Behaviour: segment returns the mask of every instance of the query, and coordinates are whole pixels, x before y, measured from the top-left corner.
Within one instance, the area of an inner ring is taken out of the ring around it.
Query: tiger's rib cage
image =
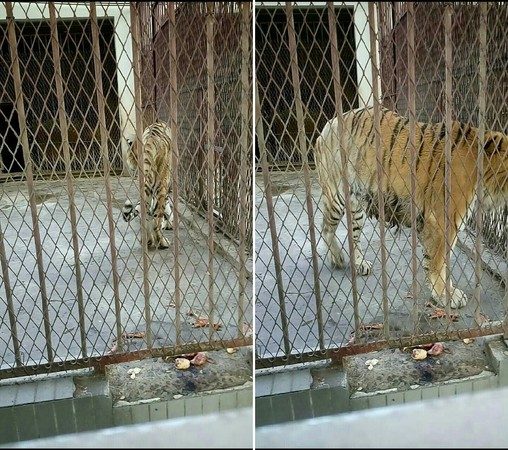
[[[415,122],[416,173],[417,177],[415,197],[417,208],[422,212],[428,208],[434,210],[443,199],[445,182],[445,163],[446,127],[444,123],[429,123]],[[386,109],[380,109],[380,126],[381,159],[383,168],[381,190],[389,197],[394,196],[400,201],[410,201],[411,151],[409,144],[409,119]],[[353,189],[367,192],[375,199],[378,189],[377,165],[375,143],[375,126],[372,108],[363,108],[344,113],[344,122],[343,141],[347,156],[349,180]],[[468,124],[453,121],[451,133],[451,162],[452,196],[461,217],[475,196],[477,179],[476,164],[478,156],[478,129]],[[504,200],[507,194],[507,167],[508,137],[498,132],[486,131],[484,141],[484,188],[493,205]],[[330,133],[333,147],[338,148],[338,137],[333,129],[338,129],[338,119],[334,118],[323,130],[323,137]],[[339,152],[336,152],[335,160],[324,164],[330,168],[334,163],[342,166]],[[331,181],[340,182],[340,174],[325,174]],[[319,150],[319,143],[316,147],[318,160],[324,157]]]
[[[476,202],[478,185],[482,186],[482,212],[508,202],[508,136],[494,131],[486,131],[483,137],[483,148],[479,149],[478,128],[454,120],[449,131],[444,123],[430,123],[414,122],[414,140],[409,136],[409,119],[386,109],[380,110],[378,127],[374,122],[373,108],[362,108],[345,113],[340,121],[338,116],[327,122],[315,143],[316,169],[323,195],[323,211],[322,234],[327,250],[327,257],[334,266],[344,267],[344,259],[341,245],[336,238],[335,232],[347,206],[345,180],[349,187],[349,205],[351,216],[353,252],[349,257],[360,275],[369,275],[372,265],[364,256],[360,244],[360,237],[366,216],[379,217],[378,193],[382,191],[385,224],[399,227],[412,225],[411,207],[414,201],[416,209],[416,230],[424,251],[423,265],[426,275],[426,283],[431,290],[431,296],[442,306],[448,301],[446,291],[453,308],[464,306],[468,300],[465,294],[446,280],[445,265],[446,241],[454,248],[459,230]],[[416,171],[415,190],[411,190],[412,162],[414,157]],[[449,163],[446,154],[448,141],[450,145]],[[380,145],[376,148],[376,135],[378,129]],[[447,196],[446,187],[449,176],[450,190]],[[409,144],[414,141],[414,156]],[[481,184],[477,179],[481,169]]]

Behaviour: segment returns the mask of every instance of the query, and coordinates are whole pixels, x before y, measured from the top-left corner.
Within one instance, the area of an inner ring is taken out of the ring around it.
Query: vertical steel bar
[[[117,342],[118,350],[121,352],[123,348],[122,335],[121,312],[121,303],[119,289],[118,258],[115,237],[115,220],[113,216],[113,196],[111,186],[111,179],[110,175],[111,167],[108,154],[108,133],[105,114],[105,104],[102,80],[102,72],[103,68],[101,59],[99,39],[99,28],[97,19],[96,2],[90,2],[90,11],[94,66],[94,71],[97,89],[97,104],[100,129],[102,156],[104,172],[104,176],[107,204],[107,211],[111,258],[115,312],[116,332],[118,337]]]
[[[170,115],[172,154],[172,169],[171,173],[172,181],[173,234],[173,253],[174,261],[173,274],[175,282],[174,300],[175,306],[175,318],[176,346],[181,345],[181,297],[180,274],[180,267],[179,256],[180,250],[178,201],[179,197],[179,181],[178,177],[179,161],[178,134],[178,121],[177,110],[178,106],[177,73],[176,31],[175,6],[174,2],[169,2],[168,7],[169,24],[168,29],[168,33],[170,52]]]
[[[246,264],[247,260],[246,255],[246,231],[248,194],[247,189],[248,177],[247,172],[250,166],[247,162],[252,161],[252,155],[249,144],[249,131],[251,124],[249,117],[249,112],[252,108],[252,97],[253,93],[249,81],[250,53],[250,22],[251,4],[243,2],[240,3],[241,15],[241,50],[242,54],[241,77],[241,114],[240,157],[239,198],[240,202],[239,207],[239,246],[238,250],[239,256],[239,283],[237,325],[238,329],[237,334],[239,338],[244,337],[243,324],[245,320],[245,307],[244,303],[246,294]]]
[[[16,106],[20,127],[21,140],[25,165],[25,170],[33,230],[33,232],[40,289],[45,336],[46,341],[48,362],[52,362],[54,358],[51,336],[51,324],[49,318],[49,300],[47,294],[45,279],[45,274],[42,251],[42,244],[39,226],[34,184],[33,171],[26,121],[26,117],[23,100],[23,95],[16,36],[15,31],[15,25],[12,7],[12,2],[5,2],[8,27],[8,35],[12,65],[13,77],[16,101]]]
[[[71,226],[71,236],[74,258],[74,265],[76,281],[78,312],[82,355],[87,358],[87,346],[86,339],[87,335],[85,327],[85,312],[83,294],[79,243],[78,238],[76,209],[70,151],[68,137],[68,125],[65,107],[65,102],[63,80],[61,69],[60,50],[55,4],[54,2],[49,2],[50,23],[52,52],[55,74],[55,81],[58,106],[59,123],[65,168],[65,176],[69,200],[69,210]]]
[[[380,124],[379,78],[379,72],[377,60],[377,33],[375,19],[375,6],[373,2],[368,2],[368,19],[370,34],[370,53],[372,72],[373,115],[375,136],[374,144],[376,149],[377,181],[379,186],[378,193],[379,220],[381,265],[382,299],[384,319],[383,320],[383,330],[385,338],[389,339],[390,332],[389,311],[389,307],[387,291],[388,283],[388,277],[386,269],[387,258],[386,243],[386,230],[384,210],[384,197],[382,187],[385,185],[384,180],[385,175],[383,165],[382,148],[385,144],[381,141]]]
[[[267,207],[268,217],[268,223],[270,232],[276,283],[278,295],[280,314],[285,356],[290,356],[291,347],[289,339],[289,333],[287,313],[285,303],[285,295],[282,276],[282,268],[275,217],[268,163],[262,119],[258,87],[256,81],[255,88],[255,118],[256,134],[260,151],[260,160],[263,177],[265,198]]]
[[[412,317],[414,335],[418,335],[418,306],[417,257],[416,253],[417,245],[417,237],[416,222],[417,218],[416,201],[416,193],[417,189],[416,182],[416,161],[417,157],[415,125],[416,121],[416,84],[415,61],[415,25],[414,6],[412,2],[407,2],[407,31],[408,53],[408,107],[409,129],[410,172],[411,176],[410,187],[412,199],[411,204],[411,261],[412,283],[411,291],[413,300]],[[418,145],[422,145],[421,141]]]
[[[483,272],[482,267],[482,258],[483,216],[484,212],[482,208],[483,202],[483,164],[485,137],[487,73],[486,69],[487,63],[487,22],[488,2],[481,2],[479,6],[480,7],[479,42],[479,83],[478,106],[478,148],[469,150],[473,152],[477,151],[477,181],[476,198],[477,204],[475,220],[476,222],[476,232],[474,260],[475,280],[475,287],[473,291],[472,302],[474,317],[477,325],[481,325],[480,308],[480,289],[482,276]]]
[[[309,170],[308,154],[304,123],[303,104],[300,86],[295,28],[291,2],[286,2],[286,13],[292,80],[297,120],[298,134],[298,141],[302,159],[302,166],[306,196],[306,203],[312,255],[312,263],[314,282],[314,295],[316,306],[316,313],[320,351],[325,349],[324,336],[324,324],[322,314],[322,305],[320,288],[318,258],[317,255],[317,242],[316,238],[314,214],[312,202],[311,184]]]
[[[137,8],[134,2],[130,2],[131,28],[133,56],[134,87],[135,93],[136,131],[136,138],[139,188],[140,198],[140,211],[142,242],[143,251],[142,255],[143,275],[143,288],[145,303],[144,307],[146,328],[145,333],[145,342],[150,350],[153,343],[151,331],[150,285],[148,273],[149,275],[147,232],[147,213],[144,183],[143,156],[142,133],[143,135],[143,123],[141,105],[141,89],[140,60],[141,51],[140,46],[140,34]]]
[[[18,367],[22,365],[22,361],[20,349],[20,344],[18,336],[16,315],[14,305],[8,267],[8,259],[6,255],[3,230],[0,223],[0,265],[1,265],[3,281],[6,294],[7,309],[8,313],[11,333],[11,336],[16,365]]]
[[[447,2],[445,6],[444,19],[445,49],[445,128],[446,132],[445,137],[445,190],[444,194],[445,202],[445,263],[446,309],[448,320],[448,327],[451,323],[450,315],[451,311],[450,298],[450,255],[452,242],[450,236],[451,226],[450,222],[451,200],[451,156],[452,110],[453,106],[452,89],[453,72],[452,71],[453,64],[452,55],[452,5]]]
[[[350,137],[344,135],[346,131],[344,124],[342,101],[343,91],[340,77],[339,54],[336,26],[337,20],[333,2],[327,2],[329,26],[331,45],[332,69],[334,91],[335,105],[338,122],[338,133],[339,135],[337,140],[340,144],[340,149],[341,163],[342,167],[348,167],[349,163],[342,144]],[[349,181],[347,177],[347,171],[342,171],[344,197],[346,208],[346,219],[348,231],[347,235],[349,248],[352,283],[353,313],[355,324],[355,330],[358,331],[361,324],[359,312],[359,298],[357,284],[357,276],[353,261],[354,261],[354,245],[352,233],[352,214],[350,204],[350,188]]]
[[[214,242],[214,182],[215,138],[215,84],[214,61],[214,27],[215,23],[214,10],[214,2],[206,2],[207,12],[206,18],[207,64],[207,110],[208,114],[207,129],[207,207],[208,229],[208,254],[209,258],[207,271],[209,283],[208,290],[209,316],[209,336],[211,342],[215,334],[214,319],[215,306],[214,293],[214,272],[213,265],[215,257]]]

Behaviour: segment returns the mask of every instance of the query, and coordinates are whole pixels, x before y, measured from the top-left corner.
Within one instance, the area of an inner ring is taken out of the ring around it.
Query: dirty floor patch
[[[387,349],[375,352],[344,357],[344,367],[350,391],[374,392],[387,389],[409,390],[411,386],[440,382],[477,375],[486,370],[492,371],[483,350],[483,346],[477,341],[467,344],[462,341],[443,342],[445,351],[438,356],[429,356],[422,360],[413,360],[411,349]]]
[[[122,401],[133,402],[158,398],[162,400],[169,400],[181,395],[183,396],[203,392],[240,386],[252,380],[253,371],[252,364],[252,347],[240,347],[237,352],[231,354],[224,350],[206,352],[206,362],[201,365],[191,365],[187,370],[180,370],[175,367],[175,358],[150,358],[143,360],[111,365],[106,367],[106,376],[108,380],[113,402]]]

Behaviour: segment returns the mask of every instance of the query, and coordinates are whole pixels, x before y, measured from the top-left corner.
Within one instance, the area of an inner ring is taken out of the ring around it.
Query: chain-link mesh
[[[0,378],[107,363],[148,355],[161,355],[226,346],[247,345],[252,342],[251,179],[252,117],[252,6],[230,2],[200,3],[149,2],[139,3],[4,3],[1,8],[0,101],[0,307]],[[141,137],[146,126],[157,120],[167,122],[173,132],[171,196],[173,207],[173,231],[164,231],[171,248],[151,251],[146,247],[146,217],[151,211],[141,206],[141,215],[126,223],[121,213],[126,199],[136,205],[142,196],[143,173],[133,176],[123,167],[129,141]]]
[[[503,26],[508,10],[505,4],[376,2],[310,4],[255,2],[256,137],[255,238],[256,351],[258,367],[325,357],[339,357],[354,351],[506,332],[506,252],[507,219],[505,206],[508,152],[507,137],[488,133],[492,130],[506,133],[505,108],[506,39]],[[328,257],[339,259],[335,248],[328,249],[323,234],[324,197],[315,168],[317,137],[332,118],[345,139],[331,149],[324,143],[322,152],[334,152],[322,171],[330,186],[341,185],[330,209],[337,214],[344,202],[346,211],[335,235],[345,255],[345,268],[335,268]],[[371,274],[363,277],[369,267],[357,253],[356,266],[348,261],[354,249],[360,210],[350,203],[358,196],[364,208],[380,216],[366,219],[358,243],[372,265]],[[371,165],[361,164],[341,172],[349,151],[373,147]],[[434,283],[437,258],[421,244],[421,237],[445,253],[443,271]],[[370,111],[372,121],[356,127],[360,119],[342,119],[342,114],[359,108]],[[390,192],[395,182],[404,184],[409,200],[401,206]],[[387,132],[385,107],[407,118]],[[487,183],[500,193],[496,207],[487,212],[492,203]],[[399,219],[407,212],[408,226],[391,227],[391,219]],[[430,127],[416,123],[441,122],[432,141]],[[398,173],[397,153],[401,151],[405,172]],[[369,181],[359,182],[353,173],[370,173]],[[452,230],[456,223],[463,223],[455,244]],[[442,297],[436,298],[439,283],[445,286]],[[425,187],[426,203],[422,202],[420,182]],[[459,294],[451,285],[465,293],[467,305]],[[424,136],[431,144],[420,146]],[[427,191],[426,179],[433,180]],[[463,194],[461,186],[471,189]]]

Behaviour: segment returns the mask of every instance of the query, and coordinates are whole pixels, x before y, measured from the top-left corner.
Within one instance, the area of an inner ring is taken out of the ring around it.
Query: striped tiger
[[[315,143],[316,169],[324,200],[322,234],[329,259],[334,266],[343,267],[344,261],[342,250],[334,234],[345,210],[343,175],[345,171],[350,188],[350,200],[355,269],[359,275],[369,275],[372,265],[364,257],[359,242],[366,215],[378,218],[378,181],[373,108],[367,107],[344,113],[344,130],[341,140],[347,159],[347,168],[344,172],[339,146],[339,124],[337,116],[326,123]],[[468,297],[451,283],[446,287],[445,184],[445,150],[446,130],[445,123],[416,123],[414,140],[416,152],[416,184],[415,200],[417,236],[425,254],[422,263],[427,285],[435,302],[442,306],[446,306],[446,290],[448,286],[451,308],[465,307]],[[392,226],[411,226],[411,160],[409,142],[409,119],[387,109],[380,109],[380,139],[382,168],[381,185],[384,201],[385,222]],[[478,129],[470,125],[454,121],[451,128],[450,200],[449,241],[453,250],[459,230],[474,207],[478,185],[477,179],[478,141]],[[508,200],[508,136],[496,131],[485,131],[482,155],[483,169],[483,211],[504,205]]]
[[[163,229],[172,229],[172,211],[169,194],[170,188],[171,164],[171,130],[167,123],[161,122],[155,122],[145,128],[142,138],[143,156],[144,186],[147,216],[148,246],[160,249],[165,249],[169,247],[169,243],[163,234]],[[127,165],[134,176],[138,167],[137,160],[137,141],[128,140]],[[122,215],[125,221],[129,221],[138,216],[140,212],[140,200],[134,208],[132,203],[127,199],[122,210]]]

